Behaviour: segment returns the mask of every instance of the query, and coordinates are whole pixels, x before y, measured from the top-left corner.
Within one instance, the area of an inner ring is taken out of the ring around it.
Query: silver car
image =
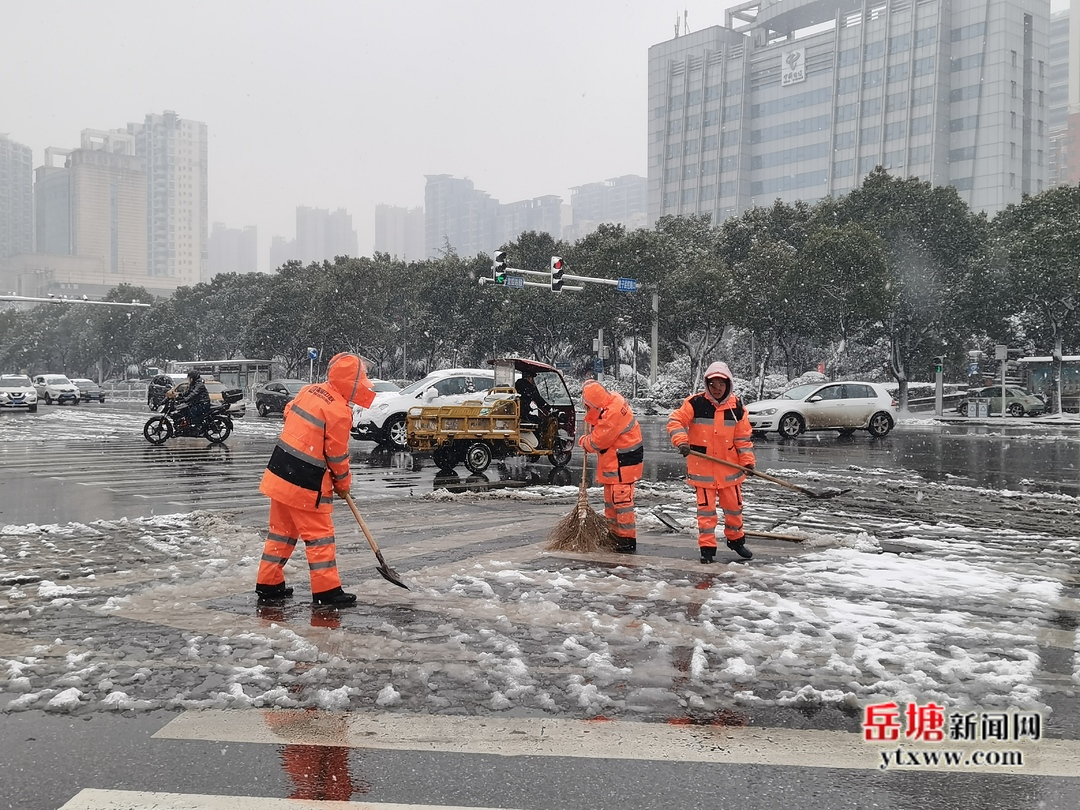
[[[746,407],[753,431],[757,435],[762,436],[769,432],[776,432],[785,438],[795,438],[805,431],[820,430],[837,430],[843,435],[851,435],[857,430],[865,430],[875,437],[885,436],[893,428],[898,410],[898,402],[882,384],[854,381],[841,381],[799,385],[783,393],[778,398],[750,403]]]

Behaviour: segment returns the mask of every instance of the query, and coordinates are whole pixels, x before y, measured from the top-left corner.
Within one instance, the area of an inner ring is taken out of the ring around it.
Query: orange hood
[[[347,353],[339,353],[331,359],[328,368],[328,383],[343,396],[352,402],[362,407],[369,407],[373,401],[375,395],[370,383],[363,360],[358,355]]]
[[[589,379],[583,386],[583,400],[586,407],[586,411],[584,419],[587,424],[594,425],[598,423],[601,412],[610,406],[614,398],[614,394],[606,389],[599,383]]]

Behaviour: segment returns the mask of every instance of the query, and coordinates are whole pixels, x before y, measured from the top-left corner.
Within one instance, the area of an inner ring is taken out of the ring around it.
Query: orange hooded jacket
[[[715,362],[707,368],[705,378],[722,375],[729,383],[727,396],[719,402],[706,390],[686,398],[681,406],[672,413],[666,426],[673,445],[678,447],[689,442],[691,449],[744,466],[755,463],[751,437],[752,429],[744,407],[733,391],[733,379],[726,362]],[[688,483],[695,487],[720,488],[740,484],[745,478],[745,474],[738,470],[692,455],[687,457]]]
[[[581,445],[584,450],[598,454],[597,484],[622,484],[633,483],[641,479],[643,474],[643,446],[641,429],[630,407],[624,398],[616,392],[609,391],[597,382],[590,380],[585,383],[583,390],[583,400],[587,407],[585,421],[591,428],[590,432],[582,438]]]
[[[262,478],[260,492],[291,507],[309,511],[332,511],[333,491],[350,489],[349,443],[352,420],[350,401],[367,408],[375,397],[362,361],[357,355],[341,353],[331,359],[328,368],[328,382],[306,385],[286,407],[282,432]]]

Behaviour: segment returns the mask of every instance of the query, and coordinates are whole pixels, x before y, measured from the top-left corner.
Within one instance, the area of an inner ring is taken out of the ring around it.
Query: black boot
[[[636,540],[632,540],[619,537],[614,547],[614,552],[618,554],[635,554],[637,547]]]
[[[735,541],[727,540],[727,547],[733,551],[741,557],[745,559],[750,559],[754,556],[751,551],[745,547],[745,536]]]
[[[700,549],[700,562],[703,564],[711,564],[714,562],[716,551],[716,547],[712,546],[702,546]]]
[[[331,590],[312,594],[312,600],[315,605],[325,605],[342,607],[355,604],[357,597],[355,594],[344,592],[340,586]]]
[[[280,601],[292,597],[294,591],[292,587],[282,584],[272,585],[257,584],[255,589],[258,596],[259,603]]]

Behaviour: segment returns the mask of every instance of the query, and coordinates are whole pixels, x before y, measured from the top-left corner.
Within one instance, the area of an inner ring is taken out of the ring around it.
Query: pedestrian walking
[[[742,487],[746,473],[706,459],[690,455],[691,450],[731,462],[750,469],[755,467],[751,426],[742,402],[733,392],[733,379],[726,362],[714,362],[706,369],[704,390],[688,397],[670,416],[667,427],[672,443],[687,459],[687,482],[696,489],[698,537],[701,563],[708,564],[714,561],[717,548],[715,529],[717,524],[717,504],[723,510],[725,535],[728,548],[746,560],[752,558],[752,553],[744,544]]]
[[[375,397],[362,360],[358,355],[343,353],[333,357],[329,363],[327,382],[306,385],[286,407],[282,432],[262,477],[260,491],[270,498],[269,528],[257,577],[256,591],[262,604],[291,597],[293,589],[285,584],[283,569],[300,539],[304,541],[309,568],[313,603],[328,605],[351,605],[357,600],[355,594],[343,592],[336,562],[336,544],[332,517],[333,495],[344,496],[350,489],[349,443],[352,415],[350,402],[368,408]]]
[[[616,553],[636,553],[635,485],[643,476],[643,449],[641,429],[631,408],[623,396],[617,392],[608,390],[600,383],[591,380],[584,382],[583,399],[586,409],[584,420],[591,427],[578,441],[584,452],[597,454],[596,482],[604,487],[605,514]]]

